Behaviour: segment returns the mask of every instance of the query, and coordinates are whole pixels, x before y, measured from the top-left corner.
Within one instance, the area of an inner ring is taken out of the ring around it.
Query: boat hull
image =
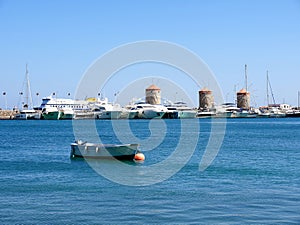
[[[60,119],[67,120],[72,120],[74,117],[74,111],[70,108],[66,108],[64,109],[63,109],[61,114]]]
[[[234,112],[228,111],[224,111],[226,112],[217,112],[215,116],[217,118],[231,118],[233,113]]]
[[[129,119],[133,119],[138,118],[138,111],[134,110],[130,111],[129,112],[127,118]]]
[[[162,112],[154,110],[140,110],[138,116],[139,118],[146,119],[160,119],[164,116],[165,112]]]
[[[43,118],[43,119],[48,120],[59,120],[61,118],[62,112],[60,111],[54,111],[50,112],[46,112],[42,114]]]
[[[287,112],[286,117],[300,117],[300,112],[296,112],[292,113],[288,113]]]
[[[20,112],[20,113],[15,115],[14,119],[17,120],[36,120],[41,118],[41,114],[37,112]]]
[[[64,113],[63,114],[60,119],[67,120],[72,120],[74,118],[74,114],[70,114]]]
[[[186,119],[195,118],[197,114],[197,111],[179,111],[178,114],[178,118],[181,119]]]
[[[95,118],[99,119],[119,119],[121,115],[122,111],[104,111]]]
[[[76,143],[72,143],[71,146],[71,158],[79,157],[80,158],[87,158],[104,159],[108,159],[115,158],[121,160],[133,160],[135,155],[139,152],[138,149],[139,144],[132,144],[112,145],[108,145],[89,143],[81,143],[83,144]]]
[[[247,118],[249,116],[249,112],[245,111],[234,111],[231,116],[233,118]]]
[[[286,114],[284,113],[271,113],[270,116],[270,118],[281,118],[286,117]]]
[[[84,112],[75,112],[73,116],[73,119],[94,119],[98,116],[99,112],[95,112],[88,111]]]
[[[210,118],[216,116],[216,113],[214,112],[199,112],[197,115],[198,118]]]

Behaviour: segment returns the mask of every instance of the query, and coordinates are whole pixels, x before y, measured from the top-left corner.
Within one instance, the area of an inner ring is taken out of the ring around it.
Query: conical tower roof
[[[209,93],[213,92],[206,87],[203,88],[198,92],[203,93]]]
[[[245,94],[249,93],[245,90],[247,89],[242,88],[244,89],[242,89],[238,92],[236,93],[239,94]]]
[[[153,84],[151,85],[147,88],[145,89],[148,90],[162,90],[160,88]]]

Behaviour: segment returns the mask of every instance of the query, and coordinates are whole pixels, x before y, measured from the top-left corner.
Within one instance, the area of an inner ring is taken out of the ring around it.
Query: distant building
[[[147,89],[146,87],[146,103],[153,104],[161,104],[161,89],[155,85],[154,84],[150,85]]]
[[[237,93],[237,107],[240,108],[246,109],[250,109],[250,93],[245,90],[246,89],[242,89],[238,92]]]
[[[214,102],[214,98],[212,94],[212,91],[206,88],[203,88],[203,89],[199,91],[199,109],[209,109],[213,108]]]

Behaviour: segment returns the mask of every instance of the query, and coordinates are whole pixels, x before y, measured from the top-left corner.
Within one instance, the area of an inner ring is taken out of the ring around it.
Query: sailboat
[[[25,100],[22,104],[22,108],[19,113],[15,115],[14,119],[20,120],[39,119],[40,119],[41,115],[41,114],[33,109],[32,108],[32,98],[30,86],[29,76],[28,67],[26,63],[26,68],[25,79],[23,84],[23,88],[25,85]],[[22,96],[24,92],[20,92],[21,97]]]
[[[260,109],[261,113],[258,115],[261,117],[272,117],[274,118],[285,117],[286,115],[279,107],[278,103],[277,105],[276,103],[272,88],[269,78],[268,71],[267,72],[267,81],[266,85],[267,91],[267,107],[264,107]],[[269,88],[270,90],[273,102],[273,104],[269,104]]]

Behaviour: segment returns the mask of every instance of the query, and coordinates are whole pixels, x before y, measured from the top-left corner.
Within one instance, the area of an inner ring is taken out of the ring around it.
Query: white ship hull
[[[95,118],[100,119],[119,119],[121,115],[122,111],[103,111]]]
[[[41,118],[41,114],[40,113],[33,110],[22,110],[21,112],[15,115],[14,119],[19,120],[30,120],[39,119]]]
[[[197,114],[197,111],[178,111],[178,118],[181,119],[195,118]]]
[[[161,112],[156,110],[140,110],[138,116],[139,118],[146,119],[160,119],[164,116],[165,112]]]

